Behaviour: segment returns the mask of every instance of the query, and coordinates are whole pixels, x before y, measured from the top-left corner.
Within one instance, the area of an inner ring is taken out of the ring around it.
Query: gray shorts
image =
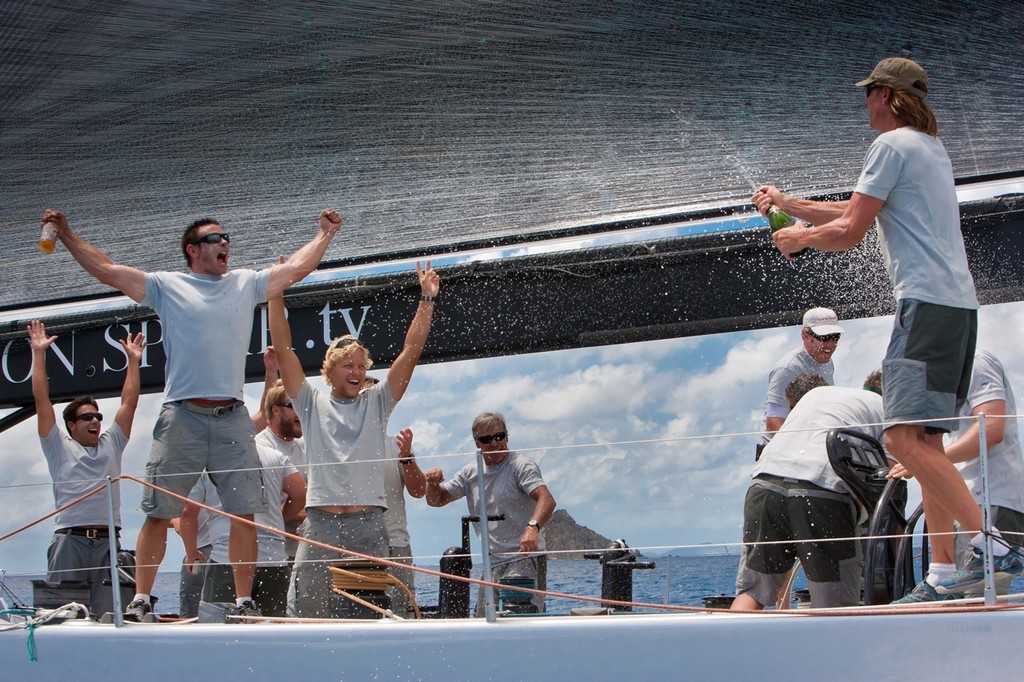
[[[90,600],[89,607],[93,614],[102,614],[113,610],[113,595],[110,585],[105,586],[103,582],[110,579],[110,564],[109,541],[107,537],[96,538],[60,533],[54,533],[47,551],[47,582],[55,583],[64,582],[84,582],[90,585]]]
[[[307,517],[301,528],[302,537],[332,546],[355,551],[368,555],[385,558],[389,556],[387,531],[383,520],[384,508],[375,507],[364,511],[347,514],[338,514],[322,511],[316,508],[307,508]],[[297,551],[288,597],[288,616],[326,618],[332,617],[332,578],[330,570],[330,564],[352,558],[348,555],[302,542]]]
[[[860,598],[860,558],[856,539],[819,542],[831,538],[853,538],[856,534],[856,518],[855,507],[849,495],[821,488],[811,483],[762,474],[754,479],[747,493],[744,509],[744,533],[745,553],[737,577],[737,594],[747,593],[763,605],[773,605],[795,560],[799,559],[807,579],[812,605],[818,608],[859,604]],[[770,541],[778,544],[755,544]]]
[[[885,422],[911,422],[923,420],[942,419],[924,424],[926,433],[948,432],[956,428],[955,418],[968,394],[977,334],[977,311],[927,303],[912,299],[904,299],[898,302],[892,335],[883,365]]]
[[[202,471],[207,469],[221,499],[223,511],[236,515],[257,513],[267,510],[266,494],[263,488],[262,470],[254,439],[254,426],[243,403],[217,416],[186,401],[164,403],[154,428],[151,455],[146,467],[146,481],[187,498]],[[182,500],[145,487],[140,510],[148,516],[163,519],[179,517],[184,505]]]

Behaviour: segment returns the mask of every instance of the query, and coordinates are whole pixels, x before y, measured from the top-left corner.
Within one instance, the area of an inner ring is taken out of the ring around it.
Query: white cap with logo
[[[803,326],[810,329],[815,334],[821,336],[829,334],[837,334],[845,332],[838,324],[838,318],[836,314],[833,310],[826,308],[820,307],[808,310],[803,317]]]

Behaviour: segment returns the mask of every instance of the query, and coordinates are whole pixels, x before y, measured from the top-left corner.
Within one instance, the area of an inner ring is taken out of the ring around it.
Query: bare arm
[[[413,432],[408,428],[403,430],[395,437],[399,448],[399,464],[405,488],[411,497],[418,499],[424,497],[427,491],[427,484],[425,476],[417,462],[412,448]]]
[[[841,216],[827,223],[815,225],[811,230],[802,225],[797,225],[779,230],[771,236],[781,252],[786,255],[798,252],[805,248],[812,248],[822,251],[842,251],[852,248],[861,242],[884,204],[882,200],[855,192]]]
[[[541,485],[530,493],[530,497],[535,501],[535,506],[532,519],[537,521],[542,529],[550,519],[556,507],[556,503],[547,486]],[[539,550],[538,541],[540,531],[528,525],[520,539],[520,552],[534,552]]]
[[[300,474],[296,472],[285,477],[282,484],[282,489],[287,494],[287,499],[282,507],[283,517],[284,521],[290,521],[302,518],[306,502],[307,485]]]
[[[776,433],[781,428],[785,421],[785,418],[781,417],[766,417],[765,422],[765,430],[770,433]]]
[[[32,350],[32,378],[31,382],[37,418],[37,433],[42,438],[48,436],[56,423],[56,415],[49,394],[45,358],[47,350],[58,336],[47,337],[44,324],[38,320],[33,320],[28,327],[29,339]]]
[[[285,312],[283,298],[279,295],[268,300],[268,307],[270,334],[277,358],[283,384],[288,396],[296,397],[304,379],[304,372],[300,361],[292,348],[292,343],[290,327]]]
[[[268,424],[267,415],[265,411],[266,396],[270,389],[276,385],[279,375],[279,370],[277,357],[273,345],[267,347],[263,357],[265,368],[265,378],[263,391],[260,398],[258,409],[252,414],[251,418],[254,424],[255,432],[258,433],[267,428]]]
[[[416,313],[406,335],[402,351],[395,360],[388,373],[388,381],[395,401],[401,400],[408,387],[414,370],[422,354],[429,333],[435,302],[421,299],[418,305]],[[415,265],[421,288],[421,296],[428,296],[432,299],[437,297],[439,290],[439,277],[427,260],[425,269],[421,269],[419,262]]]
[[[847,208],[849,201],[819,201],[798,198],[785,194],[773,186],[767,185],[759,188],[757,192],[752,196],[751,200],[762,214],[766,214],[770,205],[774,205],[792,216],[814,224],[823,224],[839,218]]]
[[[145,296],[145,274],[140,270],[115,263],[103,252],[83,239],[72,230],[65,215],[59,211],[48,209],[44,213],[42,222],[51,222],[57,225],[57,236],[83,269],[102,283],[117,289],[136,302],[141,302]]]
[[[317,235],[309,242],[294,253],[283,263],[273,266],[270,273],[267,293],[268,299],[282,293],[285,289],[309,275],[319,264],[331,240],[342,224],[342,219],[339,213],[332,209],[324,209],[319,216],[320,229]]]
[[[424,473],[426,484],[426,496],[427,504],[432,507],[441,507],[450,503],[456,499],[446,490],[440,484],[444,481],[443,471],[439,468],[433,468]]]
[[[1006,419],[1002,417],[993,417],[993,415],[1006,415],[1006,404],[1004,400],[991,400],[972,409],[972,416],[976,417],[983,412],[986,416],[986,430],[987,446],[991,447],[1002,442],[1005,436]],[[945,447],[946,457],[953,463],[967,462],[977,458],[980,453],[980,430],[977,421],[972,421],[960,438]]]
[[[138,333],[133,336],[129,334],[126,340],[118,340],[128,359],[125,381],[121,393],[121,403],[115,417],[115,421],[124,434],[126,438],[130,437],[135,413],[137,408],[140,392],[140,367],[142,355],[146,345],[146,341],[142,333]]]

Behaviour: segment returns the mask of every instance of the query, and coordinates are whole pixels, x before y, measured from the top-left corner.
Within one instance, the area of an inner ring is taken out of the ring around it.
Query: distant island
[[[548,555],[550,561],[575,561],[584,559],[583,553],[596,551],[606,548],[611,544],[612,540],[576,522],[570,514],[565,509],[557,509],[544,529],[544,536],[547,550],[557,553]]]

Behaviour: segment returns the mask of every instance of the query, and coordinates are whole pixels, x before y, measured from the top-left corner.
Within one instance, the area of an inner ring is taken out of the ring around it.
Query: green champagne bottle
[[[795,225],[795,219],[787,213],[773,204],[768,207],[768,213],[767,217],[772,234],[781,229]],[[803,249],[796,253],[790,254],[793,258],[797,257],[804,253],[807,249]]]

